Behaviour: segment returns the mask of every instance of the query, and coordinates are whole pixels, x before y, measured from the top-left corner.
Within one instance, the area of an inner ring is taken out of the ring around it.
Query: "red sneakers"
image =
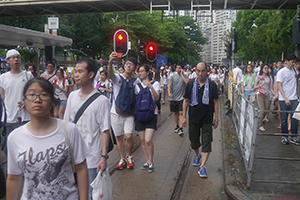
[[[125,166],[126,168],[126,160],[122,159],[121,159],[116,167],[116,169],[119,169],[120,170],[124,168]]]
[[[128,156],[126,159],[127,164],[127,168],[132,169],[134,168],[134,161],[132,157],[133,156]]]

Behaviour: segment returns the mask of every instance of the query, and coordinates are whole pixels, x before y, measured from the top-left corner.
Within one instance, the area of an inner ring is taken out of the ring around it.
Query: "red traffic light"
[[[122,53],[122,57],[126,56],[128,52],[128,34],[124,29],[120,29],[116,31],[114,35],[114,51],[118,53]]]
[[[146,57],[149,62],[154,62],[156,60],[157,54],[157,48],[156,44],[152,43],[148,44],[148,45],[146,49]]]

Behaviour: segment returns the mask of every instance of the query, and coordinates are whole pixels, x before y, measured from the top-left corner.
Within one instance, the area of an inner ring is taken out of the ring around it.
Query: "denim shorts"
[[[256,90],[244,90],[244,92],[246,99],[253,98],[255,91]]]
[[[60,100],[60,106],[66,107],[67,100]]]

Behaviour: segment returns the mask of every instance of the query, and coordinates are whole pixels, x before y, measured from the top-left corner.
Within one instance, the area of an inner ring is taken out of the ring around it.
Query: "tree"
[[[292,45],[292,20],[296,15],[296,11],[285,11],[281,10],[279,11],[239,11],[237,14],[237,20],[233,24],[236,28],[238,35],[238,41],[239,47],[237,55],[239,57],[239,61],[262,60],[267,63],[276,61],[280,59],[282,52],[286,55],[292,52],[294,48]]]

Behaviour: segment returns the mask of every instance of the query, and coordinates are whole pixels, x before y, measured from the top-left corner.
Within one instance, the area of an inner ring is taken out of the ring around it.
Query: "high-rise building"
[[[203,36],[207,38],[207,43],[203,47],[203,52],[201,53],[202,59],[205,63],[221,64],[225,62],[226,58],[225,45],[226,41],[228,41],[228,36],[231,30],[232,22],[236,20],[236,10],[216,10],[212,11],[212,16],[209,11],[203,10],[202,11],[198,11],[197,16],[197,22],[203,34]]]

